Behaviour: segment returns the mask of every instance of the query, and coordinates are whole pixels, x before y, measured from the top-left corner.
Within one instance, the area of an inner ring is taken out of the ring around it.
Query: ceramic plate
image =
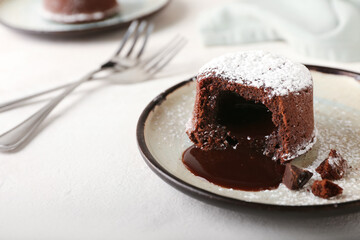
[[[0,3],[0,22],[5,25],[13,29],[30,33],[37,34],[60,35],[72,35],[99,31],[114,28],[130,22],[130,21],[148,16],[155,13],[165,7],[170,0],[118,0],[121,9],[119,14],[107,19],[97,22],[78,24],[63,24],[50,21],[43,18],[42,13],[42,0],[2,0]]]
[[[360,74],[338,69],[316,66],[308,66],[311,71],[314,81],[314,104],[316,125],[318,132],[318,140],[311,151],[293,161],[294,164],[311,170],[316,173],[301,191],[291,191],[281,184],[277,189],[254,192],[244,191],[224,188],[211,183],[204,179],[194,175],[186,169],[181,160],[182,152],[192,144],[185,133],[185,124],[190,117],[193,109],[195,92],[195,82],[191,79],[178,84],[161,94],[150,103],[143,112],[138,122],[137,135],[140,150],[146,162],[154,172],[167,182],[178,189],[192,196],[215,204],[277,209],[297,210],[332,209],[360,209],[360,83]],[[321,178],[314,170],[327,156],[331,148],[338,150],[348,162],[351,168],[344,178],[335,182],[344,189],[343,194],[328,200],[316,197],[309,191],[313,181]]]

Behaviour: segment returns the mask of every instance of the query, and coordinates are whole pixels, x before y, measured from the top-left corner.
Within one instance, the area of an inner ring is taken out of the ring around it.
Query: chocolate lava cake
[[[262,148],[264,154],[282,162],[288,161],[310,150],[316,140],[315,135],[313,104],[313,82],[310,72],[304,65],[290,61],[284,57],[261,51],[252,51],[227,54],[211,61],[200,69],[196,83],[196,97],[193,115],[187,125],[187,133],[189,137],[196,146],[204,150],[223,149],[245,143],[254,148]]]
[[[55,0],[43,0],[43,5],[44,9],[43,14],[45,18],[58,22],[65,23],[78,23],[96,21],[102,20],[106,18],[110,17],[118,13],[119,9],[118,2],[115,0]]]

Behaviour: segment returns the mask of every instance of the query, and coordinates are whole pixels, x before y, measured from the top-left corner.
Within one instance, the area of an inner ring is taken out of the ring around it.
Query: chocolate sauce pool
[[[281,182],[284,171],[284,166],[263,154],[263,149],[260,147],[254,147],[254,141],[263,143],[266,136],[276,129],[271,120],[272,114],[264,105],[251,102],[246,102],[243,99],[230,96],[222,100],[222,104],[220,108],[218,121],[227,128],[236,139],[238,143],[223,150],[213,150],[205,151],[199,148],[192,146],[184,151],[182,160],[186,167],[195,175],[202,177],[215,184],[226,188],[230,188],[248,191],[257,191],[277,188]]]

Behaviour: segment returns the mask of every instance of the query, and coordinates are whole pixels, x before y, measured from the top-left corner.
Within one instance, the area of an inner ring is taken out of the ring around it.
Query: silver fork
[[[101,65],[99,69],[93,71],[86,75],[88,81],[101,78],[98,73],[104,73],[109,69],[113,75],[115,71],[120,72],[128,68],[136,65],[144,51],[148,38],[151,33],[153,29],[153,24],[149,24],[145,21],[141,21],[141,24],[137,21],[133,21],[129,26],[125,34],[120,43],[119,47],[115,53],[105,64]],[[0,113],[13,108],[20,103],[24,102],[29,100],[49,93],[69,87],[78,81],[73,82],[62,85],[23,97],[0,104]],[[143,38],[142,42],[139,49],[136,54],[133,54],[135,47],[141,38]],[[125,52],[124,47],[130,43],[129,49]],[[132,37],[132,43],[130,40]]]
[[[100,71],[98,69],[90,73],[83,78],[66,88],[65,91],[53,99],[46,105],[34,114],[18,125],[0,136],[0,151],[11,151],[16,149],[24,143],[32,134],[56,106],[70,93],[78,86],[82,83],[86,81]],[[149,79],[167,65],[170,61],[183,47],[186,43],[186,40],[180,37],[177,37],[151,57],[133,67],[128,67],[118,77],[122,79],[121,82],[139,82]],[[116,66],[111,63],[107,68],[112,68]]]

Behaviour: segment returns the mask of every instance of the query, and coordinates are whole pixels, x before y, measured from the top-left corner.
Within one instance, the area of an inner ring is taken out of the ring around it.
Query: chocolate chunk
[[[341,194],[343,191],[343,189],[341,187],[334,183],[326,179],[322,180],[320,180],[314,181],[314,182],[312,186],[312,193],[316,196],[327,199],[334,196]]]
[[[348,165],[346,160],[338,153],[333,149],[331,149],[331,150],[327,159],[326,159],[316,168],[316,172],[317,172],[321,175],[322,179],[334,180],[338,180],[342,178],[345,174],[348,168]]]
[[[288,189],[295,190],[302,188],[309,180],[312,177],[313,173],[295,166],[290,163],[287,163],[286,166],[282,181]]]

